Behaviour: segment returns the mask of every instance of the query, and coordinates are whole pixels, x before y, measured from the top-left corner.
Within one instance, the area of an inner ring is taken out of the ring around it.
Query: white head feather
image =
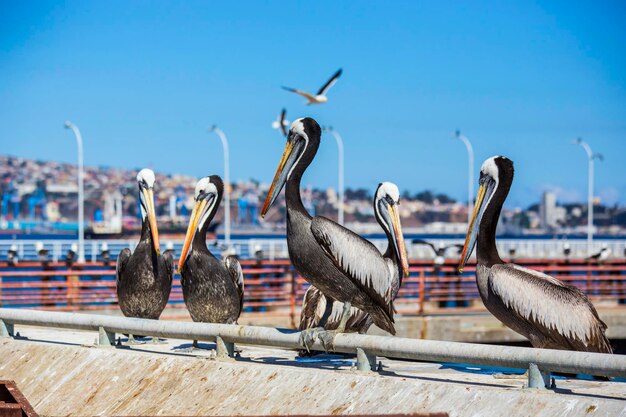
[[[301,136],[305,140],[305,144],[304,148],[300,154],[295,162],[290,169],[287,175],[289,179],[293,171],[298,164],[304,153],[304,151],[308,146],[309,140],[308,136],[305,131],[304,127],[303,118],[297,118],[292,124],[289,131],[293,131]]]
[[[195,192],[195,196],[196,202],[201,194],[213,194],[214,198],[211,200],[210,205],[206,206],[204,212],[200,215],[202,216],[198,223],[197,228],[199,232],[208,219],[209,215],[213,212],[217,199],[218,191],[216,185],[212,183],[210,177],[204,177],[199,180],[196,185]]]
[[[495,161],[496,158],[502,158],[499,156],[494,156],[484,161],[481,167],[481,173],[488,175],[494,180],[498,180],[499,176],[499,170]]]
[[[154,172],[150,169],[146,168],[143,168],[137,175],[137,182],[142,183],[140,182],[144,182],[149,186],[147,187],[151,188],[154,186],[155,180],[155,176]]]
[[[306,139],[308,140],[308,136],[305,132],[303,121],[303,118],[297,118],[292,124],[290,128],[290,130],[292,130],[302,136]]]
[[[388,182],[383,182],[378,188],[376,196],[376,201],[387,196],[391,197],[393,201],[397,204],[399,201],[400,195],[398,187],[394,183]]]
[[[212,193],[217,196],[217,189],[214,183],[211,182],[210,177],[204,177],[199,180],[196,185],[195,190],[195,199],[199,198],[200,194]]]

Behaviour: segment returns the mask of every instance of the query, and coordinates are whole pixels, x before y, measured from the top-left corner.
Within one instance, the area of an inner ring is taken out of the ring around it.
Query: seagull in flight
[[[318,90],[317,94],[313,95],[307,92],[283,86],[282,88],[288,91],[301,95],[307,99],[307,105],[314,104],[319,104],[326,103],[328,100],[326,94],[331,87],[335,84],[337,80],[342,74],[342,69],[340,69]]]
[[[285,137],[287,136],[287,132],[286,127],[290,125],[290,123],[286,118],[286,110],[287,109],[283,108],[280,115],[279,116],[278,120],[272,122],[272,128],[275,129],[280,129],[280,130]]]

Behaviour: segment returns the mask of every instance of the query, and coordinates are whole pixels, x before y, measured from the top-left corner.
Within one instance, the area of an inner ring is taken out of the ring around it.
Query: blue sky
[[[500,153],[515,160],[516,175],[508,206],[526,205],[537,200],[543,189],[555,189],[561,201],[586,199],[586,164],[583,150],[569,142],[580,135],[606,157],[596,168],[596,189],[605,201],[626,203],[626,17],[624,2],[330,2],[76,2],[24,2],[4,0],[0,6],[0,152],[33,158],[75,161],[76,153],[72,134],[62,128],[66,118],[80,126],[85,140],[85,164],[136,167],[150,166],[159,171],[204,175],[223,172],[219,140],[205,131],[215,122],[230,136],[232,178],[271,180],[285,142],[270,125],[284,105],[290,118],[311,115],[322,124],[334,126],[344,137],[346,149],[346,185],[373,189],[384,179],[412,191],[429,189],[466,199],[466,153],[463,145],[450,136],[457,127],[472,139],[476,153],[476,171],[485,158]],[[326,136],[305,181],[319,188],[336,184],[336,145]],[[282,84],[315,91],[340,66],[345,73],[329,94],[328,105],[305,107],[301,98],[279,89]]]

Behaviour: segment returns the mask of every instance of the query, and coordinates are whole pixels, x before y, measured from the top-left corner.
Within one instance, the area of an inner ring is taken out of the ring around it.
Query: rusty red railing
[[[42,309],[72,311],[117,309],[114,264],[88,263],[67,267],[65,263],[53,263],[25,262],[14,266],[0,265],[0,305],[7,307],[38,308]],[[404,280],[395,304],[399,314],[410,315],[479,311],[484,310],[476,285],[474,274],[474,265],[468,265],[462,275],[456,274],[456,262],[450,261],[438,266],[426,261],[412,261],[410,267],[410,275]],[[298,276],[288,260],[272,261],[242,261],[246,287],[245,291],[244,314],[249,317],[288,317],[293,326],[297,323],[301,303],[308,284],[303,278]],[[516,263],[544,272],[580,288],[595,302],[601,302],[606,305],[626,306],[626,261],[613,261],[601,264],[584,260],[516,260]],[[180,284],[180,276],[175,275],[168,308],[182,309],[180,314],[170,313],[168,318],[186,318],[184,301]]]

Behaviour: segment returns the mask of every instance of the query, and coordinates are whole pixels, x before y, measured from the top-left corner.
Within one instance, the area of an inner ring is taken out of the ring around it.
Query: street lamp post
[[[224,167],[225,197],[225,208],[224,221],[225,225],[224,229],[225,233],[225,243],[228,248],[230,245],[231,232],[230,209],[230,185],[229,162],[229,148],[227,138],[223,131],[215,125],[209,128],[209,132],[214,132],[220,138],[223,148]]]
[[[468,225],[471,223],[473,207],[473,198],[474,194],[473,190],[474,180],[474,155],[473,148],[470,141],[466,136],[462,135],[458,129],[455,133],[455,138],[461,140],[465,145],[467,150],[468,156]]]
[[[593,236],[593,194],[594,172],[594,160],[597,159],[602,160],[603,156],[600,154],[594,154],[590,146],[580,138],[576,138],[573,143],[581,146],[584,150],[588,159],[588,200],[587,239],[587,249],[588,255],[591,255]]]
[[[76,139],[78,151],[78,236],[78,262],[85,262],[84,245],[84,180],[83,157],[83,143],[81,134],[77,126],[70,121],[66,121],[64,127],[72,130]]]
[[[338,207],[338,223],[342,225],[344,224],[344,204],[345,200],[344,191],[344,147],[342,138],[338,132],[331,127],[325,127],[323,130],[327,131],[332,134],[335,139],[337,143],[338,151],[338,198],[339,202]]]

